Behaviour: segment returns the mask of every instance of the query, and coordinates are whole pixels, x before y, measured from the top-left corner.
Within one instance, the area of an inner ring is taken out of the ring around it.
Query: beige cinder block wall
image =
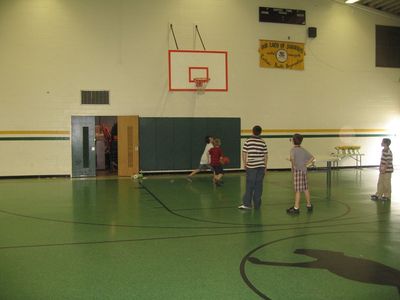
[[[241,117],[243,130],[249,129],[257,122],[267,130],[276,129],[351,129],[389,130],[393,124],[400,124],[400,70],[375,67],[375,24],[400,26],[399,18],[374,13],[329,0],[285,1],[206,0],[202,1],[88,0],[1,0],[0,5],[0,78],[1,85],[0,138],[0,176],[47,174],[71,174],[71,142],[62,138],[69,137],[71,115],[118,115],[203,117],[230,116]],[[198,25],[208,50],[225,50],[229,52],[229,91],[200,94],[168,91],[167,50],[176,48],[168,26],[173,23],[180,49],[203,49],[194,34],[194,24]],[[268,39],[306,43],[305,71],[274,70],[259,68],[258,44],[260,39]],[[331,153],[335,144],[362,144],[365,164],[377,164],[380,148],[379,143],[380,137],[332,138],[321,137],[305,141],[305,145],[315,154]],[[258,23],[258,6],[294,8],[307,10],[307,26]],[[276,168],[288,167],[285,158],[290,147],[287,138],[268,140],[270,151],[270,166]],[[80,105],[80,90],[110,90],[110,105]],[[318,27],[318,36],[314,40],[307,37],[308,26]],[[54,140],[28,140],[33,136],[45,137],[54,136]],[[10,137],[27,137],[17,140],[5,140]],[[398,149],[397,138],[393,146]],[[38,136],[29,131],[38,131]]]

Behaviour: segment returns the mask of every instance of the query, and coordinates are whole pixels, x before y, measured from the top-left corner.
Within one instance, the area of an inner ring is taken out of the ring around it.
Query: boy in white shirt
[[[206,136],[205,139],[206,146],[201,157],[199,167],[191,172],[187,177],[188,182],[192,182],[192,179],[194,175],[202,171],[206,171],[210,169],[209,160],[209,151],[212,147],[213,149],[213,137],[209,136]]]

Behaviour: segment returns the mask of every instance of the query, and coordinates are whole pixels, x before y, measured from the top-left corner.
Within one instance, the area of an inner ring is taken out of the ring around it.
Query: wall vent
[[[109,91],[86,91],[82,90],[81,93],[81,104],[109,104]]]

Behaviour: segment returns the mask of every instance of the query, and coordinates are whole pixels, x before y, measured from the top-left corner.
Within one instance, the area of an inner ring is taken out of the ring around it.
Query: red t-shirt
[[[219,147],[214,147],[209,150],[210,158],[210,165],[213,166],[220,166],[221,164],[220,159],[223,155],[222,149]]]

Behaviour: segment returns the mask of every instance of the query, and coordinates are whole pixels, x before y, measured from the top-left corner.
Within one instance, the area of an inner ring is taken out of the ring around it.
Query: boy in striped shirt
[[[242,153],[243,163],[246,170],[246,191],[243,197],[243,204],[238,207],[240,209],[251,209],[253,204],[254,209],[259,209],[261,204],[261,198],[263,190],[263,181],[267,168],[268,153],[266,144],[260,136],[262,131],[261,127],[257,125],[252,128],[253,135],[247,139],[243,146]]]
[[[391,199],[391,176],[393,172],[393,158],[392,153],[389,147],[391,143],[391,140],[385,137],[382,141],[381,146],[383,147],[379,169],[380,171],[377,187],[377,192],[373,195],[371,195],[371,200],[381,200],[385,201]]]

